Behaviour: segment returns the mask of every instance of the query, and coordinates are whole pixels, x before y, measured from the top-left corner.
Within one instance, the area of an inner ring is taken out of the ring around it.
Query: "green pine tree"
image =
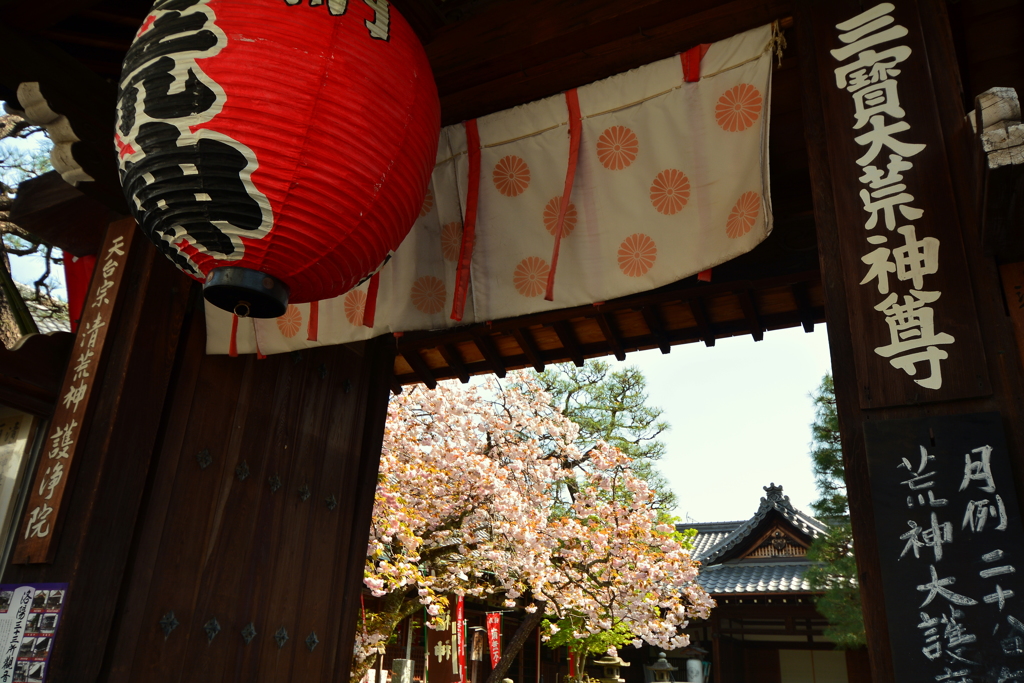
[[[807,577],[812,589],[825,592],[816,602],[817,609],[830,623],[824,634],[845,650],[864,646],[866,641],[853,545],[833,378],[827,373],[813,398],[815,406],[815,420],[812,426],[811,454],[816,485],[819,497],[812,505],[816,515],[830,526],[829,532],[815,540],[808,551],[808,558],[818,564],[807,571]]]
[[[647,404],[646,377],[634,365],[614,372],[606,361],[588,360],[581,369],[567,362],[535,375],[546,391],[551,394],[553,403],[568,417],[580,427],[580,437],[577,443],[585,450],[582,462],[566,463],[566,470],[585,466],[588,449],[601,440],[618,448],[633,460],[632,468],[657,494],[653,507],[668,513],[675,508],[677,500],[666,478],[656,467],[656,463],[665,453],[665,444],[657,438],[671,426],[661,418],[663,409]]]

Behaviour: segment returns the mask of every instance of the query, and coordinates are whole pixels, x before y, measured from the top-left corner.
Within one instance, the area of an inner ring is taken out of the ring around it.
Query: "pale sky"
[[[676,514],[684,520],[688,513],[692,521],[707,522],[748,519],[756,512],[763,488],[773,482],[783,486],[793,505],[810,513],[809,503],[816,498],[809,451],[814,410],[810,396],[831,366],[825,325],[817,325],[810,335],[800,327],[766,333],[762,342],[754,342],[750,336],[719,339],[711,349],[699,342],[674,347],[668,356],[654,350],[628,354],[623,364],[609,357],[612,366],[637,365],[647,377],[651,404],[665,409],[663,416],[673,427],[663,436],[668,452],[659,464],[680,501]]]

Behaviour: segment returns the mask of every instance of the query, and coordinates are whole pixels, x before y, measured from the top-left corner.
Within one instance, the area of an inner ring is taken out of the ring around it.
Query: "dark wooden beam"
[[[806,333],[810,333],[814,331],[814,319],[810,303],[807,284],[803,282],[798,282],[791,285],[791,291],[798,311],[800,315],[801,323]]]
[[[410,25],[424,45],[430,44],[436,33],[445,24],[443,15],[434,0],[392,0],[393,4]]]
[[[100,77],[76,59],[52,44],[0,20],[0,39],[6,54],[17,55],[17,59],[6,59],[0,73],[0,84],[15,93],[21,83],[38,83],[40,94],[51,111],[66,117],[79,141],[71,145],[71,153],[75,161],[94,181],[79,182],[77,189],[123,215],[127,215],[128,210],[120,184],[113,143],[116,97],[116,86]],[[10,102],[16,108],[22,108],[21,102]],[[44,8],[47,3],[37,3]]]
[[[573,329],[566,320],[560,320],[554,323],[553,328],[569,357],[577,367],[583,367],[584,363],[584,356],[580,346],[579,342]]]
[[[431,390],[436,388],[437,381],[433,373],[426,363],[420,355],[417,349],[402,348],[400,345],[399,350],[400,355],[405,359],[413,370],[420,378],[423,383]]]
[[[735,292],[744,314],[750,326],[751,334],[755,342],[763,340],[764,334],[764,328],[757,311],[756,304],[750,290],[746,289]]]
[[[616,329],[615,321],[605,311],[600,311],[594,316],[613,354],[620,362],[625,360],[626,355],[621,338]]]
[[[58,401],[65,370],[76,336],[70,333],[59,332],[50,335],[35,334],[24,337],[10,350],[0,347],[0,403],[27,412],[44,417],[51,415]]]
[[[455,123],[562,92],[675,54],[694,45],[720,40],[790,14],[790,2],[775,0],[753,0],[680,2],[676,0],[647,0],[631,3],[594,2],[583,8],[576,2],[559,7],[543,0],[530,0],[516,3],[516,12],[510,22],[508,5],[497,5],[493,10],[444,29],[427,48],[441,95],[443,123]]]
[[[1024,126],[1021,122],[1019,94],[1011,88],[993,88],[976,97],[975,118],[978,131],[976,138],[977,152],[980,158],[980,181],[979,202],[982,243],[987,253],[993,255],[1001,264],[1024,260],[1024,198]]]
[[[869,493],[870,487],[858,399],[859,388],[853,360],[854,333],[849,324],[845,286],[842,277],[822,277],[822,286],[829,309],[827,331],[836,392],[837,408],[843,416],[840,426],[851,517],[857,552],[858,578],[871,663],[871,680],[877,683],[893,683],[892,660],[879,567],[880,563],[873,512]],[[799,0],[795,33],[801,48],[801,76],[800,85],[801,115],[811,176],[818,252],[822,272],[841,273],[843,268],[829,151],[830,132],[825,125],[822,86],[831,63],[819,64],[815,52],[814,12],[820,9],[816,0]],[[791,287],[804,329],[808,327],[795,287]]]
[[[540,351],[535,342],[528,328],[523,327],[521,328],[513,328],[510,332],[531,364],[537,372],[543,372],[545,368],[545,364]]]
[[[122,53],[126,53],[131,44],[131,40],[98,37],[94,35],[64,31],[45,30],[38,33],[40,37],[53,42],[112,50]]]
[[[459,378],[462,383],[468,383],[470,376],[466,369],[465,364],[456,347],[451,344],[440,344],[437,348],[440,353],[447,363],[453,374]]]
[[[707,347],[713,347],[716,339],[714,330],[711,324],[703,301],[700,297],[696,297],[687,301],[693,315],[702,339]]]
[[[403,390],[403,383],[399,381],[398,377],[393,374],[390,380],[391,392],[395,395],[400,395]]]
[[[56,171],[51,171],[36,177],[22,182],[10,210],[10,221],[48,243],[76,256],[94,255],[99,249],[111,217],[110,208],[85,195],[64,181]]]
[[[101,0],[49,0],[45,2],[39,2],[35,0],[0,0],[0,24],[25,31],[37,31],[53,25],[62,20],[89,9],[93,6],[101,4]]]
[[[98,10],[88,9],[78,13],[79,16],[118,25],[131,27],[137,29],[143,19],[130,16]]]
[[[654,306],[645,306],[641,308],[641,312],[648,327],[652,335],[655,339],[662,354],[668,354],[671,350],[671,346],[664,326],[660,318],[658,309]]]
[[[494,342],[489,333],[478,333],[473,335],[473,340],[483,355],[492,372],[500,378],[504,378],[507,373],[506,366]]]

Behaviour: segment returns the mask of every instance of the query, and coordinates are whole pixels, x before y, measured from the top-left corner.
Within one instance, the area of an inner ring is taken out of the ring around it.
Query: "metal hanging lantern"
[[[204,284],[204,294],[211,303],[244,316],[277,317],[291,304],[340,296],[381,267],[405,237],[418,214],[435,160],[440,121],[437,93],[423,48],[408,23],[384,0],[200,0],[157,0],[127,54],[120,84],[115,140],[123,189],[140,228],[179,269]]]

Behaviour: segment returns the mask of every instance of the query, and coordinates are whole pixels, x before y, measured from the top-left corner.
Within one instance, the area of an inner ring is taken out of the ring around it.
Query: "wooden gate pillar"
[[[800,1],[796,22],[804,89],[803,105],[834,376],[873,679],[875,683],[932,681],[949,671],[988,680],[990,669],[1018,659],[1012,619],[1024,616],[1024,585],[1011,597],[1018,557],[1024,570],[1024,541],[1014,489],[1023,484],[1024,384],[1013,333],[1002,298],[995,260],[983,255],[977,235],[970,138],[944,4],[936,0],[895,0],[891,3],[822,2]],[[975,640],[950,640],[942,629],[952,620]]]
[[[257,359],[206,355],[203,307],[199,287],[178,273],[141,235],[135,235],[128,250],[117,257],[123,283],[114,299],[101,362],[89,368],[89,391],[75,407],[80,436],[62,493],[32,484],[42,501],[33,521],[28,509],[22,519],[22,542],[3,574],[7,584],[68,584],[46,672],[46,681],[290,681],[347,683],[394,358],[392,337]],[[72,378],[88,326],[82,324],[65,381],[80,387],[83,374]],[[38,524],[55,499],[61,500],[61,520],[50,527]],[[63,457],[48,445],[40,457],[39,477]]]

